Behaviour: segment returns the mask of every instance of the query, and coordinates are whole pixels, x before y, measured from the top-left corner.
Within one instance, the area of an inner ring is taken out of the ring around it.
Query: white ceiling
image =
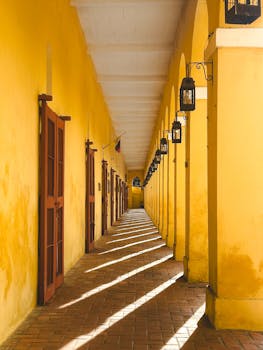
[[[184,0],[72,0],[71,4],[77,8],[80,20],[87,42],[89,52],[93,60],[96,70],[115,129],[117,135],[124,134],[121,138],[121,147],[128,169],[143,169],[149,148],[155,122],[159,112],[163,89],[166,82],[170,59],[174,49],[176,32],[178,20],[181,15]]]

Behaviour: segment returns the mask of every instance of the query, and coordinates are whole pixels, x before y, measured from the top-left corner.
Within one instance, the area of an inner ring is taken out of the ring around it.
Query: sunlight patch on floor
[[[86,270],[85,273],[87,273],[98,270],[105,267],[121,262],[129,259],[146,253],[152,251],[156,250],[167,245],[164,243],[161,244],[147,249],[145,249],[135,253],[132,253],[118,259],[112,260],[110,261],[93,268]]]
[[[158,229],[153,225],[150,227],[145,228],[141,229],[131,230],[124,232],[111,235],[114,236],[112,237],[125,235],[132,234],[138,232],[146,231],[149,230],[154,229]]]
[[[85,345],[90,341],[109,329],[115,324],[117,323],[139,308],[164,291],[172,285],[176,283],[177,279],[183,276],[183,272],[181,272],[176,275],[159,286],[144,295],[135,302],[128,305],[124,308],[114,314],[106,319],[101,325],[87,334],[83,334],[75,338],[67,344],[61,347],[60,350],[78,349]]]
[[[203,303],[191,317],[185,322],[167,342],[166,345],[161,348],[161,350],[163,349],[167,349],[167,346],[174,346],[177,350],[179,345],[179,349],[181,349],[189,339],[194,332],[198,327],[198,322],[204,314],[205,310],[205,303]]]
[[[146,223],[148,224],[137,225],[133,226],[129,225],[127,227],[120,229],[115,229],[114,232],[121,232],[126,231],[130,229],[130,230],[137,229],[141,229],[139,228],[143,229],[149,226],[152,227],[156,227],[151,223]]]
[[[143,243],[150,242],[156,240],[161,239],[161,237],[159,234],[158,236],[150,239],[139,241],[132,243],[128,244],[124,246],[119,247],[108,250],[104,252],[98,253],[98,255],[102,255],[106,254],[120,250],[136,245],[142,244]]]
[[[134,270],[122,275],[117,277],[117,278],[110,282],[101,285],[83,294],[78,298],[72,301],[60,306],[59,309],[63,309],[67,307],[71,306],[92,296],[113,286],[123,281],[136,275],[137,274],[162,263],[168,260],[173,257],[173,254],[168,254],[168,255],[162,258],[148,264],[142,266]]]
[[[140,220],[136,221],[130,220],[125,220],[125,222],[123,223],[118,223],[117,226],[120,227],[127,227],[135,225],[145,224],[148,223],[152,223],[152,221],[150,220]]]
[[[146,236],[156,234],[157,234],[160,232],[157,230],[149,232],[146,233],[140,234],[138,234],[136,235],[123,238],[117,239],[107,242],[107,244],[111,244],[114,243],[128,240],[143,237],[141,236]]]

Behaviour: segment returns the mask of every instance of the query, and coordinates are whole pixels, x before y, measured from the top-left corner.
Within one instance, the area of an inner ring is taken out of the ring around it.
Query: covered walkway
[[[84,256],[65,277],[65,282],[48,305],[36,308],[16,331],[0,348],[4,350],[11,349],[61,349],[116,350],[120,349],[141,350],[173,350],[182,349],[196,350],[245,349],[250,350],[263,349],[263,333],[240,331],[215,331],[204,318],[205,285],[187,283],[183,278],[183,263],[173,261],[172,250],[167,247],[153,224],[143,209],[128,211],[109,234],[101,238],[96,244],[95,251]]]

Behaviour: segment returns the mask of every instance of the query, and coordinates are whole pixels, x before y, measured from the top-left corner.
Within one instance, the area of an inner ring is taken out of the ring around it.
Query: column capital
[[[263,28],[217,28],[210,38],[209,42],[205,51],[205,60],[209,60],[214,53],[218,48],[225,48],[229,47],[236,48],[263,48]]]

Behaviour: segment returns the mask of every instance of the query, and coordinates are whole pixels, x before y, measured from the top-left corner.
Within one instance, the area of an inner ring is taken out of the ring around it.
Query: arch
[[[203,61],[204,51],[207,45],[208,38],[209,34],[208,21],[209,23],[208,14],[207,0],[198,0],[195,13],[192,37],[191,57],[190,58],[191,62],[199,61]],[[196,85],[206,86],[207,84],[205,79],[204,74],[202,69],[198,69],[193,65],[191,65],[191,74],[194,78]],[[204,67],[209,69],[211,67]]]
[[[188,281],[201,281],[206,282],[208,278],[208,233],[207,180],[207,81],[205,78],[204,72],[195,65],[191,65],[191,71],[190,75],[194,79],[196,88],[196,107],[194,111],[187,113],[187,121],[184,136],[186,162],[191,165],[185,168],[185,256],[184,261],[185,271],[185,275]],[[208,29],[208,9],[206,0],[198,0],[196,4],[192,34],[192,44],[190,57],[187,57],[187,63],[192,62],[200,62],[204,61],[203,57],[207,42],[209,30]],[[210,65],[205,65],[205,69],[210,69]],[[196,239],[198,234],[198,242]]]

